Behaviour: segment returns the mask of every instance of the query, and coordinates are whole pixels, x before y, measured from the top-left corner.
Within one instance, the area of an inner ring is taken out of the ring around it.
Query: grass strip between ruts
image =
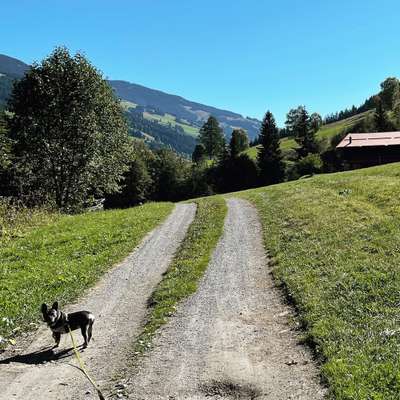
[[[197,207],[195,218],[190,226],[186,235],[163,279],[154,291],[150,300],[151,312],[142,332],[135,343],[134,347],[135,355],[141,354],[150,346],[157,329],[167,322],[169,317],[174,313],[179,302],[196,292],[200,280],[207,268],[213,252],[223,232],[224,223],[227,207],[224,199],[219,196],[210,198],[196,199]]]

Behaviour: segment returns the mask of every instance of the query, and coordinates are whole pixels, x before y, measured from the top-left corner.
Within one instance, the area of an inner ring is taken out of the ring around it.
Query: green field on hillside
[[[57,300],[64,304],[73,300],[82,293],[84,289],[92,285],[107,269],[130,253],[146,234],[162,221],[172,211],[173,203],[150,203],[143,206],[123,210],[91,212],[74,216],[60,215],[53,217],[42,213],[33,214],[34,223],[29,224],[24,218],[20,218],[19,230],[14,230],[12,235],[2,236],[0,240],[0,257],[1,261],[0,278],[0,336],[10,337],[10,333],[26,329],[30,323],[37,321],[39,316],[39,308],[42,303]],[[0,345],[6,343],[1,339]]]
[[[369,112],[365,112],[334,123],[323,125],[316,134],[317,140],[322,143],[322,147],[326,147],[331,139],[336,135],[350,128],[363,119],[364,119]],[[294,149],[298,146],[293,138],[286,137],[281,139],[281,144],[280,146],[283,152],[287,151],[291,149]],[[257,146],[253,146],[244,152],[249,155],[252,159],[255,159],[257,154]]]
[[[168,114],[164,114],[163,116],[156,114],[152,114],[148,112],[144,112],[143,115],[144,118],[156,121],[164,125],[179,126],[189,135],[193,136],[197,136],[199,132],[199,129],[190,125],[181,123],[176,121],[176,117],[172,115]]]
[[[265,244],[274,260],[274,274],[298,309],[306,334],[305,340],[314,345],[322,361],[322,373],[331,391],[331,398],[338,400],[392,400],[399,399],[400,387],[400,214],[400,164],[390,164],[363,170],[323,175],[273,186],[243,192],[239,195],[250,200],[257,206],[263,224]]]

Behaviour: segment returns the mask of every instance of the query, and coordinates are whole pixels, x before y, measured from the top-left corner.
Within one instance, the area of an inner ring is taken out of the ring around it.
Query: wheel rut
[[[261,228],[256,210],[249,202],[237,199],[228,199],[228,215],[225,222],[224,233],[215,250],[212,259],[196,293],[180,305],[177,312],[159,332],[154,341],[154,347],[141,361],[139,368],[125,382],[125,396],[130,399],[156,400],[161,399],[175,400],[188,399],[262,399],[285,400],[289,399],[318,400],[324,398],[325,390],[319,381],[319,372],[308,349],[299,344],[299,337],[289,321],[292,310],[285,303],[281,293],[274,284],[263,245]]]

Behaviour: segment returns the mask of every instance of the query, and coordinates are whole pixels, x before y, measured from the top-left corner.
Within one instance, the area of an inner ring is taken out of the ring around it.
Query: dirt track
[[[207,272],[197,292],[179,307],[179,311],[162,330],[155,341],[155,348],[143,361],[142,368],[126,382],[129,399],[260,399],[283,400],[291,399],[314,400],[322,399],[325,391],[319,384],[317,370],[307,349],[298,344],[298,336],[290,327],[288,321],[291,311],[284,303],[280,292],[275,288],[269,271],[262,243],[261,229],[255,209],[245,201],[234,199],[228,201],[229,209],[225,225],[225,232],[217,247]]]
[[[96,315],[92,343],[81,355],[91,374],[100,385],[105,384],[126,362],[126,355],[140,329],[147,312],[146,302],[165,271],[195,214],[195,205],[177,205],[174,211],[162,225],[147,236],[135,252],[115,268],[105,275],[98,285],[76,304],[69,306],[68,311],[88,309]],[[8,351],[0,355],[0,400],[21,399],[27,400],[80,399],[96,399],[97,396],[86,379],[72,364],[76,365],[76,361],[71,352],[69,336],[64,335],[56,359],[48,348],[52,341],[50,330],[43,327],[32,337],[28,338],[30,344],[15,352]],[[80,334],[74,333],[79,344],[82,340]]]

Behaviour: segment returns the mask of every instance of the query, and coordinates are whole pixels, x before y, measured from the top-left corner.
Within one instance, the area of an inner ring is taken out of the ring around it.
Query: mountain
[[[241,128],[246,129],[251,139],[254,139],[258,134],[261,122],[256,119],[246,118],[239,114],[230,111],[224,110],[187,100],[179,96],[170,94],[125,81],[111,80],[110,83],[119,98],[147,107],[153,107],[176,117],[176,119],[195,127],[198,128],[205,122],[209,115],[216,117],[223,128],[228,137],[234,128]]]
[[[14,79],[21,78],[29,67],[28,65],[17,59],[4,55],[0,54],[0,107],[4,105],[12,89]]]
[[[13,78],[21,78],[29,67],[30,66],[15,58],[0,54],[0,74],[3,74]]]
[[[166,146],[171,147],[180,153],[190,155],[194,148],[199,130],[202,125],[207,119],[210,114],[217,118],[227,137],[231,134],[233,128],[242,128],[248,132],[250,139],[254,139],[258,134],[261,122],[256,119],[245,117],[237,113],[190,101],[179,96],[152,89],[136,84],[119,80],[110,80],[109,82],[116,94],[121,100],[128,119],[131,134],[144,140],[152,147],[161,147]],[[13,81],[22,77],[30,66],[15,58],[0,54],[0,106],[4,106],[12,88]]]

